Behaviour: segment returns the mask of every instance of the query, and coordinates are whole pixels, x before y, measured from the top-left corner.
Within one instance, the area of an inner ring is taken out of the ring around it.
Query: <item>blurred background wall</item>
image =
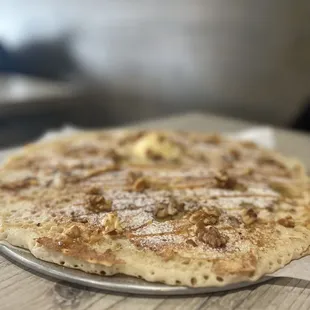
[[[90,120],[104,119],[111,124],[189,110],[202,110],[280,125],[289,124],[298,113],[310,92],[310,0],[161,0],[157,1],[143,0],[25,0],[2,0],[0,7],[0,40],[19,62],[25,71],[53,79],[63,79],[91,88],[96,94],[91,100],[95,108],[86,110],[81,115],[82,119],[88,112]]]

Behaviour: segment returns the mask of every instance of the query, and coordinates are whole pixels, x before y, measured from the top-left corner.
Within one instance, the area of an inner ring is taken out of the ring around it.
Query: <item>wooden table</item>
[[[177,297],[156,298],[150,297],[141,297],[126,295],[118,295],[57,282],[33,273],[8,261],[0,256],[0,310],[12,310],[29,309],[33,310],[56,309],[98,310],[132,310],[191,309],[282,309],[296,309],[305,310],[310,309],[310,282],[294,279],[284,278],[274,279],[266,283],[246,288],[241,290],[181,298]],[[232,131],[244,129],[252,124],[244,122],[202,114],[192,114],[173,118],[149,122],[144,125],[148,127],[177,128],[206,131]],[[298,156],[310,167],[310,136],[282,130],[275,130],[279,149],[288,154]]]

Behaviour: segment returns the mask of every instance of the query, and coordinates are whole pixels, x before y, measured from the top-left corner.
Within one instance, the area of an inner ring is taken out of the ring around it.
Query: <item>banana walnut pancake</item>
[[[250,142],[237,142],[220,136],[177,131],[127,130],[80,132],[71,136],[30,144],[9,158],[0,171],[0,238],[15,246],[29,249],[35,257],[64,266],[102,275],[123,274],[173,285],[183,285],[195,287],[219,286],[247,280],[256,280],[265,274],[271,273],[293,260],[309,254],[310,238],[309,181],[303,168],[299,162],[258,146]]]

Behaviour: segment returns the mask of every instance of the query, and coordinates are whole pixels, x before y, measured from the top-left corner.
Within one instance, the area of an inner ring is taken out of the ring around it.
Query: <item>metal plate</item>
[[[108,277],[85,273],[85,272],[60,266],[55,264],[36,259],[28,250],[26,250],[12,246],[5,242],[2,243],[0,243],[0,253],[18,263],[34,271],[51,277],[55,279],[94,288],[121,293],[129,293],[143,295],[190,295],[216,292],[242,288],[267,281],[271,277],[264,277],[255,282],[245,282],[229,285],[223,287],[191,288],[179,286],[171,286],[158,283],[151,283],[133,277],[116,275],[118,276]]]

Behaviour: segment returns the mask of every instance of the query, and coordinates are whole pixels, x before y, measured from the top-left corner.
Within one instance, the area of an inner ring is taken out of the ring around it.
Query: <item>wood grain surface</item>
[[[17,310],[21,309],[42,310],[48,309],[55,310],[71,309],[84,310],[141,310],[149,310],[214,309],[289,309],[293,310],[297,309],[304,310],[310,309],[310,282],[296,279],[282,278],[272,280],[260,285],[255,285],[239,290],[195,296],[181,297],[140,297],[129,295],[118,295],[65,283],[57,282],[32,272],[20,266],[15,265],[0,255],[0,310]],[[181,128],[185,129],[211,131],[233,131],[243,129],[249,126],[250,124],[234,120],[199,114],[191,114],[180,117],[176,117],[148,123],[142,125],[150,127]],[[282,130],[275,130],[279,149],[288,154],[298,156],[310,168],[310,159],[307,155],[310,151],[310,140],[308,136]]]

